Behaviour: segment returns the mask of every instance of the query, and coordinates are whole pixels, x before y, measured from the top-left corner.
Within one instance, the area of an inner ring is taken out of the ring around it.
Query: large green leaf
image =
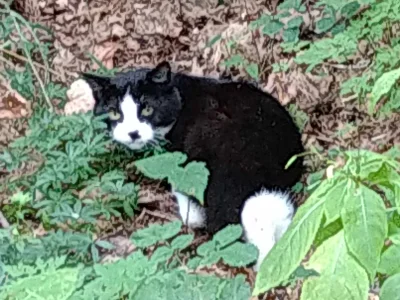
[[[358,299],[362,300],[367,298],[369,285],[367,273],[354,259],[348,252],[343,231],[341,231],[327,240],[318,248],[310,259],[305,265],[306,268],[311,268],[318,272],[320,276],[316,278],[310,277],[304,284],[301,299],[306,300],[322,299],[326,300],[341,299],[348,300]]]
[[[380,262],[378,269],[378,273],[379,272],[386,275],[393,275],[397,273],[400,273],[400,245],[396,244],[391,246],[382,254]]]
[[[146,176],[155,179],[162,179],[167,177],[169,181],[174,188],[176,190],[195,197],[197,199],[202,203],[204,203],[204,192],[207,186],[209,173],[204,162],[189,162],[185,167],[181,167],[187,160],[187,155],[179,152],[174,152],[170,153],[165,153],[140,160],[135,162],[135,166]]]
[[[274,246],[268,254],[261,265],[260,270],[257,276],[253,295],[257,295],[266,291],[278,285],[289,278],[289,277],[299,265],[301,261],[309,250],[312,243],[319,228],[323,214],[323,210],[324,200],[323,195],[326,191],[327,182],[323,182],[311,196],[304,205],[300,206],[297,213],[288,229],[279,241]]]
[[[385,73],[379,78],[376,81],[372,90],[372,94],[370,103],[369,104],[369,113],[372,113],[375,107],[382,97],[383,96],[389,93],[400,77],[400,69],[396,69]]]
[[[380,300],[400,300],[400,273],[397,274],[392,276],[387,279],[383,284],[380,293]]]
[[[325,196],[325,204],[324,204],[326,220],[327,223],[331,223],[339,217],[344,204],[346,194],[351,186],[348,186],[352,183],[345,177],[341,176],[336,174],[332,179],[328,179],[327,182],[328,186],[327,187],[328,190]]]
[[[376,271],[379,261],[380,254],[387,234],[387,221],[385,207],[381,198],[378,194],[364,185],[360,185],[348,199],[344,204],[344,208],[342,212],[342,219],[346,243],[350,251],[366,270],[369,275],[371,282],[375,276]]]

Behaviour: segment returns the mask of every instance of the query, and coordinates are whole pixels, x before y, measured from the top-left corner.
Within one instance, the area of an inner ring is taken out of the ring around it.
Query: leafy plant
[[[156,179],[162,179],[167,178],[172,186],[177,190],[193,196],[202,203],[204,202],[204,192],[207,186],[209,173],[204,162],[190,162],[183,167],[180,166],[187,160],[187,155],[179,152],[174,152],[172,153],[167,153],[154,156],[136,161],[134,164],[145,176]]]
[[[243,275],[239,275],[234,278],[221,278],[210,275],[206,276],[190,272],[181,262],[176,254],[189,246],[194,238],[191,234],[178,235],[182,225],[180,220],[162,225],[154,225],[136,232],[132,236],[132,241],[139,249],[125,258],[113,263],[85,267],[81,264],[68,266],[66,257],[62,256],[56,259],[37,259],[30,266],[21,262],[15,265],[5,265],[2,287],[2,295],[22,299],[33,299],[39,297],[50,299],[119,299],[123,298],[132,299],[248,299],[250,295],[250,288]],[[235,245],[242,232],[240,226],[232,226],[222,230],[214,241],[221,246],[231,243]],[[234,247],[236,258],[244,257],[251,262],[255,260],[255,254],[251,260],[246,248],[238,249]],[[149,258],[144,253],[144,247],[157,247]]]
[[[334,173],[333,177],[322,180],[303,206],[301,206],[288,230],[273,248],[264,261],[257,277],[254,295],[261,293],[279,285],[286,280],[299,265],[313,243],[318,247],[304,267],[317,271],[319,276],[310,277],[305,281],[301,299],[315,299],[320,296],[326,299],[365,299],[369,288],[378,272],[391,275],[396,272],[393,268],[391,272],[383,266],[394,266],[385,261],[385,252],[382,253],[384,242],[389,236],[388,221],[390,214],[386,209],[382,198],[374,189],[378,188],[396,211],[400,206],[400,165],[390,153],[380,154],[364,150],[349,150],[344,153],[345,165]],[[387,257],[393,258],[393,253],[388,252]],[[396,251],[395,247],[390,251]]]

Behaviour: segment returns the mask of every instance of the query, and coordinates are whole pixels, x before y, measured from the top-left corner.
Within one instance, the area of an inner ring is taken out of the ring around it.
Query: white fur
[[[256,264],[253,270],[258,271],[264,259],[277,241],[280,239],[287,229],[291,222],[294,212],[294,208],[290,200],[289,194],[264,190],[247,199],[241,213],[241,222],[244,229],[244,236],[246,241],[256,246],[259,251],[259,256]]]
[[[179,208],[179,213],[184,223],[188,226],[192,228],[201,228],[205,227],[206,223],[206,219],[204,207],[190,200],[187,196],[175,191],[174,194],[177,200]]]
[[[125,95],[121,103],[121,110],[123,114],[123,121],[118,123],[113,130],[112,134],[114,139],[119,142],[126,145],[131,149],[139,149],[143,148],[145,144],[154,138],[154,130],[148,123],[142,122],[138,119],[138,107],[137,105],[128,91]],[[141,137],[133,141],[129,135],[129,133],[136,131],[136,129]]]

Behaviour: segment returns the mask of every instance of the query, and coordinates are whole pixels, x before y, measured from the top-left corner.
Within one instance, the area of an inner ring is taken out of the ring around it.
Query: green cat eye
[[[141,114],[144,116],[148,116],[152,115],[153,111],[154,111],[153,107],[147,106],[142,110]]]
[[[115,121],[119,120],[121,118],[121,114],[113,110],[110,110],[108,113],[108,115],[110,119],[110,120]]]

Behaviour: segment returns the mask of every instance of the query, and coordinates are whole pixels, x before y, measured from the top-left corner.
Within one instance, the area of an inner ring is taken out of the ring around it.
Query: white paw
[[[201,228],[205,227],[206,223],[205,209],[200,204],[195,202],[185,195],[178,192],[173,192],[177,200],[179,208],[179,213],[184,223],[188,226],[192,228]]]

